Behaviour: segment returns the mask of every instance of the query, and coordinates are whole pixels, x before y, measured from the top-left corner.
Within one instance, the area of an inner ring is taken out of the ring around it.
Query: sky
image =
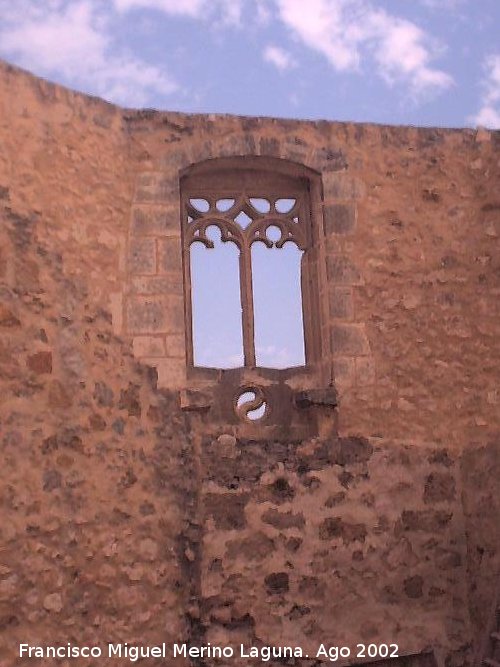
[[[475,126],[500,127],[500,0],[14,0],[0,0],[0,57],[48,79],[124,106],[153,108],[184,112],[219,113],[454,127]]]

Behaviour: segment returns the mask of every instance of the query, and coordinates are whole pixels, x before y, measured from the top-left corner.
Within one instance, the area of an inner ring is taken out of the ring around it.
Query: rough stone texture
[[[17,643],[126,641],[132,643],[257,641],[315,647],[320,641],[396,643],[408,654],[435,649],[442,665],[469,665],[472,643],[486,623],[498,562],[500,302],[500,208],[497,194],[499,133],[485,131],[403,128],[369,125],[127,111],[43,81],[0,63],[0,445],[2,453],[0,603],[0,664],[14,665]],[[334,382],[339,394],[339,408],[312,407],[328,425],[317,437],[302,440],[240,437],[236,426],[211,422],[212,394],[190,384],[185,361],[184,293],[180,251],[179,172],[192,163],[221,156],[250,154],[297,159],[321,174],[326,210],[353,212],[324,225],[316,255],[322,282],[317,285],[326,384]]]
[[[164,297],[152,296],[150,297],[129,299],[127,306],[127,315],[126,319],[129,331],[136,333],[145,333],[143,334],[166,332],[169,325],[169,320],[167,316],[168,303],[168,299]]]
[[[345,285],[357,285],[361,283],[361,275],[358,268],[356,267],[348,257],[340,255],[333,255],[327,259],[327,274],[330,281],[335,284]]]
[[[399,643],[402,653],[418,652],[427,644],[442,652],[468,653],[470,639],[465,568],[466,549],[463,516],[453,498],[442,499],[430,510],[423,499],[429,480],[442,474],[442,464],[429,462],[431,450],[354,438],[333,440],[292,443],[236,441],[235,454],[221,462],[219,450],[207,441],[203,449],[201,505],[207,507],[201,554],[201,621],[206,627],[206,639],[214,643],[222,636],[230,642],[273,643],[278,636],[282,643],[301,646],[311,653],[324,637],[334,637],[337,643],[352,646],[359,641],[389,641]],[[459,472],[455,459],[445,473],[454,480]]]
[[[158,250],[159,254],[159,269],[161,273],[180,272],[181,268],[181,246],[179,238],[166,238],[158,240],[159,246]]]
[[[49,351],[41,351],[27,357],[27,367],[31,370],[36,374],[43,374],[48,373],[49,375],[52,371],[52,353]]]
[[[185,618],[191,584],[181,556],[195,487],[191,476],[178,477],[179,468],[190,465],[191,449],[175,397],[155,390],[154,375],[135,361],[128,345],[113,335],[109,313],[92,300],[82,280],[69,274],[69,268],[45,240],[34,234],[18,249],[20,229],[10,210],[0,210],[0,240],[13,262],[26,256],[38,258],[39,280],[37,292],[19,291],[4,283],[0,293],[4,310],[10,310],[9,325],[2,332],[0,362],[0,398],[2,467],[0,541],[2,545],[0,573],[0,664],[8,666],[16,664],[17,645],[22,642],[44,645],[69,642],[79,645],[139,639],[150,644],[190,637],[191,629]],[[63,366],[60,347],[61,333],[70,329],[73,333],[66,339],[73,353],[91,361],[77,377]]]
[[[482,637],[487,627],[495,594],[500,592],[500,466],[500,440],[496,438],[483,446],[471,445],[465,450],[462,462],[464,508],[466,519],[467,549],[467,562],[469,590],[469,597],[471,605],[471,619],[476,637]]]
[[[358,325],[340,324],[334,324],[331,329],[331,345],[333,355],[338,356],[351,355],[356,357],[369,354],[369,345],[363,328]]]
[[[131,233],[138,236],[155,236],[169,233],[175,233],[178,229],[178,221],[175,220],[175,209],[173,210],[164,206],[135,206],[132,211]]]
[[[145,238],[133,239],[130,244],[129,253],[129,270],[134,274],[155,274],[157,267],[157,256],[156,243],[155,239]]]
[[[354,312],[352,294],[352,288],[348,287],[335,287],[330,294],[330,313],[332,318],[350,320],[353,318]]]
[[[355,201],[363,198],[366,194],[366,189],[362,182],[345,173],[326,172],[323,177],[323,182],[325,201],[340,200]]]
[[[178,179],[167,177],[160,173],[152,173],[146,173],[140,176],[137,181],[137,186],[135,194],[135,201],[143,203],[145,202],[152,203],[162,202],[170,205],[178,192]]]
[[[356,220],[355,209],[353,205],[337,204],[332,204],[324,206],[324,216],[325,234],[351,234],[354,230]]]

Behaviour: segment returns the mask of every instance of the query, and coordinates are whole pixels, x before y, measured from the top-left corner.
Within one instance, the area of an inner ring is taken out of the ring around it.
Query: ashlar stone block
[[[356,377],[356,384],[359,386],[369,386],[375,384],[376,377],[375,374],[375,365],[373,359],[369,356],[365,357],[360,357],[355,359]]]
[[[160,173],[145,173],[138,177],[134,201],[138,203],[141,202],[168,202],[178,198],[179,188],[178,178],[171,176],[166,176]]]
[[[260,140],[260,154],[267,156],[272,156],[276,157],[281,155],[281,148],[279,140],[273,137],[262,137]]]
[[[166,336],[166,350],[167,356],[172,357],[180,357],[185,359],[186,355],[186,345],[185,336],[182,334],[174,334]]]
[[[166,297],[162,296],[151,296],[149,297],[130,297],[127,302],[126,309],[126,313],[127,329],[129,333],[143,334],[166,332],[169,327],[170,300]]]
[[[254,137],[251,135],[246,135],[242,137],[236,136],[230,136],[226,138],[219,149],[218,154],[221,156],[241,155],[256,154],[256,146]]]
[[[181,278],[166,276],[136,276],[132,278],[131,285],[131,291],[136,294],[149,295],[170,295],[182,296],[184,292]]]
[[[167,238],[158,239],[158,264],[160,273],[181,272],[182,268],[182,254],[180,237],[169,237]]]
[[[349,387],[353,385],[355,376],[354,359],[347,357],[337,357],[333,363],[333,373],[336,386],[341,387]]]
[[[333,199],[337,199],[357,201],[363,198],[366,194],[366,187],[361,181],[345,173],[333,172],[323,172],[323,188],[325,201]]]
[[[179,207],[171,205],[167,206],[145,205],[133,206],[132,213],[131,233],[135,236],[158,236],[172,234],[179,231]]]
[[[160,336],[159,337],[145,336],[138,336],[133,339],[133,351],[135,356],[140,358],[143,357],[164,357],[166,352],[164,337]]]
[[[329,281],[335,284],[342,285],[359,285],[363,284],[360,272],[357,268],[347,256],[340,254],[335,254],[327,258],[327,274]]]
[[[352,320],[354,311],[353,306],[352,288],[348,287],[336,287],[331,290],[329,303],[330,307],[330,317],[337,319]]]
[[[184,359],[178,358],[166,358],[158,359],[153,358],[149,359],[144,359],[143,362],[156,369],[158,378],[157,384],[158,388],[166,388],[171,389],[184,388],[186,384],[186,365]]]
[[[356,213],[354,205],[348,204],[329,204],[324,206],[324,224],[325,234],[348,234],[353,233],[356,223]]]
[[[361,356],[369,354],[370,350],[368,341],[362,325],[348,324],[339,324],[332,325],[331,332],[331,348],[334,355],[345,356]]]
[[[156,273],[156,240],[153,238],[137,238],[131,240],[129,246],[129,258],[128,267],[130,272],[134,274],[152,274]]]
[[[185,327],[185,322],[184,299],[173,296],[167,300],[167,314],[166,312],[168,326],[167,327],[167,333],[184,335]]]
[[[321,148],[314,151],[311,165],[324,173],[345,170],[348,166],[346,158],[340,149],[328,148]]]

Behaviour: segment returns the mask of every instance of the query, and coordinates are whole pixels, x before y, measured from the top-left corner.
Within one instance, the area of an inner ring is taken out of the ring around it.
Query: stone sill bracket
[[[225,430],[229,427],[236,436],[258,439],[269,438],[305,438],[329,435],[336,431],[337,419],[338,396],[335,388],[331,386],[323,389],[289,390],[288,395],[281,400],[279,408],[271,411],[260,419],[254,420],[239,418],[236,410],[231,409],[231,405],[225,396],[221,396],[220,387],[216,386],[206,390],[193,389],[184,389],[179,392],[181,411],[198,415],[206,427],[215,431]]]

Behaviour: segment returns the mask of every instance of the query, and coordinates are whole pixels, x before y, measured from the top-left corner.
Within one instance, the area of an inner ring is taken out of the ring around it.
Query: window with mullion
[[[232,171],[226,177],[221,173],[217,183],[195,178],[185,180],[182,189],[182,220],[187,301],[188,328],[191,332],[188,363],[195,367],[219,368],[244,367],[288,368],[305,365],[304,302],[301,288],[303,256],[311,246],[310,204],[307,183],[301,179],[281,178],[272,173],[267,174]],[[231,341],[226,337],[239,318],[239,331],[233,331]],[[213,263],[211,271],[203,267],[209,262]],[[236,293],[240,301],[236,305]]]

